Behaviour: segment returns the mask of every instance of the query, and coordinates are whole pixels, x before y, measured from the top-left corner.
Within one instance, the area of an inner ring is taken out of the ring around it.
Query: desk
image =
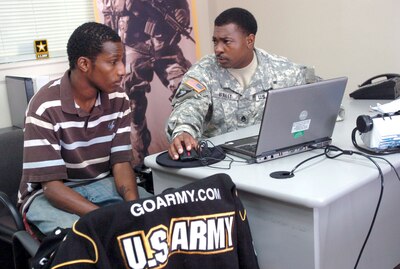
[[[295,268],[336,269],[353,268],[365,238],[375,210],[380,191],[380,182],[377,169],[371,162],[361,156],[342,156],[334,160],[320,157],[302,165],[291,179],[274,179],[269,176],[270,172],[292,169],[299,163],[309,157],[319,154],[322,150],[311,151],[259,164],[234,163],[231,169],[225,170],[207,167],[182,169],[172,169],[159,166],[155,161],[157,154],[146,157],[145,164],[152,169],[155,192],[158,193],[168,187],[177,187],[216,173],[225,173],[231,176],[237,187],[242,201],[247,210],[252,234],[261,269],[291,269]],[[378,160],[384,174],[385,186],[383,197],[374,227],[358,266],[361,269],[391,269],[400,263],[400,213],[398,209],[400,202],[400,184],[391,168],[384,161]],[[369,112],[369,105],[375,105],[377,101],[367,100],[351,100],[345,97],[344,104],[347,119],[336,124],[333,136],[333,144],[343,149],[355,150],[351,142],[351,131],[355,126],[357,116],[361,114],[375,114]],[[244,129],[213,138],[215,144],[257,132],[257,126]],[[400,161],[399,154],[384,157],[400,171]],[[221,166],[226,167],[226,163],[220,162]]]

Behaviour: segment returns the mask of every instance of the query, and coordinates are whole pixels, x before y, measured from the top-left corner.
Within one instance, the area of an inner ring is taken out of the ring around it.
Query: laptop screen
[[[331,137],[333,132],[336,120],[340,107],[347,82],[347,77],[320,81],[315,83],[296,86],[285,88],[270,90],[265,105],[264,112],[259,134],[256,155],[264,154],[263,153],[301,144],[320,140]]]
[[[285,88],[269,90],[265,105],[263,116],[258,136],[245,138],[226,142],[222,147],[227,151],[231,153],[239,153],[240,158],[243,155],[249,156],[257,161],[264,160],[290,155],[299,151],[298,148],[302,151],[309,150],[308,146],[318,144],[323,145],[327,140],[330,144],[330,138],[332,135],[347,81],[346,77],[332,79],[321,81],[310,84],[301,85]],[[255,152],[250,152],[246,149],[249,148],[251,143],[255,144]]]

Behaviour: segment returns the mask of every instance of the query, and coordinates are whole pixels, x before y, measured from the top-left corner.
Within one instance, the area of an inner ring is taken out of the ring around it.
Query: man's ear
[[[77,63],[77,67],[83,72],[88,72],[88,71],[91,67],[92,62],[91,61],[89,58],[82,56],[78,58]]]
[[[252,49],[254,48],[255,40],[255,35],[253,34],[249,34],[246,38],[246,40],[248,48]]]

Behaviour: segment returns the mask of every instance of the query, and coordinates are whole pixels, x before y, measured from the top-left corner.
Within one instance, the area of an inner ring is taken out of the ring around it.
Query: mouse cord
[[[231,157],[225,154],[225,153],[221,148],[214,145],[214,143],[209,140],[202,140],[200,141],[199,142],[199,148],[198,153],[199,151],[199,156],[198,160],[203,164],[201,165],[217,169],[230,170],[232,166],[232,163],[235,162],[248,163],[245,161],[237,161],[235,160]],[[208,145],[209,142],[212,146],[214,150],[218,151],[221,155],[225,155],[225,159],[214,158],[214,157],[203,156],[202,152],[205,152],[209,150]],[[220,167],[207,164],[209,160],[213,160],[220,161],[228,162],[228,167]]]

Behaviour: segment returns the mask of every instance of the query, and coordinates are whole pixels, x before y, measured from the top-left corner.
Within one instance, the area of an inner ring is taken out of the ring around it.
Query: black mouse
[[[183,153],[179,155],[179,160],[182,161],[190,161],[197,160],[198,158],[198,154],[196,150],[192,148],[190,151],[188,151],[185,149],[183,149]]]

